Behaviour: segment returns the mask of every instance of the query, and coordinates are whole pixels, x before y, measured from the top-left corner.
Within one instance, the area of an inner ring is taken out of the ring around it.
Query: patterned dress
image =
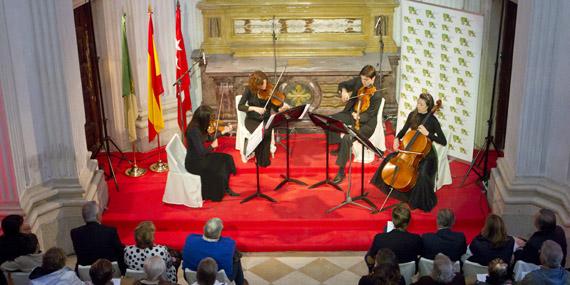
[[[125,263],[128,269],[142,271],[145,260],[150,257],[155,256],[160,256],[165,262],[167,268],[166,271],[166,275],[169,281],[175,283],[177,282],[177,275],[176,268],[173,266],[171,256],[168,251],[167,247],[160,245],[156,245],[151,248],[140,249],[136,245],[132,245],[125,248],[124,253],[124,257]]]

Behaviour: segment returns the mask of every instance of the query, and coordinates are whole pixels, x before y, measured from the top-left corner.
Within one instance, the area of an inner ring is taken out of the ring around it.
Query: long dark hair
[[[497,248],[503,246],[508,240],[507,230],[505,225],[501,217],[494,214],[490,214],[487,218],[484,226],[481,232],[482,236],[491,242],[493,248]]]
[[[206,105],[200,105],[193,114],[190,122],[188,126],[188,129],[195,128],[193,127],[198,128],[199,131],[204,135],[207,131],[213,110],[212,108]]]
[[[426,103],[428,112],[432,112],[431,111],[435,105],[433,97],[428,93],[422,93],[419,95],[419,99],[421,99]],[[416,107],[412,114],[410,125],[411,129],[417,129],[421,123],[421,118]]]

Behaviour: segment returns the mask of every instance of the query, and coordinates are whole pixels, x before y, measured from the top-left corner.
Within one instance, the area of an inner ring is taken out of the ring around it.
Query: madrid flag
[[[188,72],[187,74],[188,65],[185,48],[181,25],[181,15],[179,2],[177,3],[175,24],[176,36],[176,78],[179,78],[183,75],[180,82],[177,86],[177,94],[180,94],[177,98],[178,102],[178,124],[183,133],[185,133],[187,124],[186,117],[187,112],[191,110],[192,106],[190,96],[190,77]],[[182,99],[180,95],[184,94]]]
[[[148,120],[149,142],[153,140],[156,136],[164,127],[164,122],[161,107],[161,95],[164,91],[161,77],[159,61],[154,42],[154,37],[152,15],[150,12],[150,5],[149,8],[149,17],[148,40]]]

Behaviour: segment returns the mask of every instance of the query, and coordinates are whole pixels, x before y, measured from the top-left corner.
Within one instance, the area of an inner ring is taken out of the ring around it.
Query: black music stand
[[[303,113],[306,105],[301,105],[282,112],[280,112],[274,115],[273,119],[268,127],[266,127],[266,131],[279,126],[285,123],[286,129],[286,175],[280,175],[284,179],[275,187],[274,191],[278,190],[284,185],[289,182],[297,183],[297,184],[306,186],[307,184],[297,179],[290,178],[290,162],[289,155],[290,157],[289,138],[289,132],[290,134],[289,123],[291,121],[298,120]]]
[[[349,162],[348,185],[347,192],[346,190],[345,200],[338,205],[326,211],[328,213],[329,213],[342,207],[343,206],[351,204],[372,211],[370,212],[374,214],[379,212],[378,208],[367,198],[368,193],[364,192],[364,170],[363,166],[364,156],[364,152],[365,146],[381,156],[384,154],[374,146],[372,144],[369,140],[361,135],[355,130],[350,126],[343,124],[345,128],[346,135],[350,135],[351,140],[357,139],[362,145],[362,166],[361,191],[361,195],[353,197],[351,195],[352,169],[352,165],[353,159],[351,158]],[[361,200],[366,202],[370,207],[356,203],[356,202]]]
[[[341,192],[342,190],[340,187],[332,181],[329,175],[329,147],[330,143],[329,132],[333,132],[346,133],[346,128],[344,127],[344,123],[331,117],[314,113],[309,113],[309,117],[314,124],[321,128],[325,131],[326,139],[326,170],[325,179],[310,186],[309,185],[309,189],[315,188],[324,184],[327,184],[332,186]]]
[[[360,143],[362,147],[361,152],[361,195],[353,198],[353,200],[359,197],[364,197],[361,199],[367,203],[374,209],[373,213],[377,213],[379,211],[377,207],[366,197],[368,193],[364,191],[364,165],[365,149],[369,149],[381,158],[384,156],[384,152],[379,149],[367,138],[363,136],[358,132],[356,132],[351,126],[347,127],[354,132],[354,138]]]
[[[256,155],[256,192],[253,194],[243,199],[240,203],[241,204],[245,203],[257,197],[266,199],[267,200],[273,202],[278,202],[275,199],[265,194],[261,193],[260,187],[259,168],[258,158]],[[261,128],[264,128],[263,124],[265,123],[262,120],[261,124]],[[246,153],[247,156],[251,153]],[[258,142],[261,143],[261,142],[262,141]],[[247,146],[246,149],[247,151]]]

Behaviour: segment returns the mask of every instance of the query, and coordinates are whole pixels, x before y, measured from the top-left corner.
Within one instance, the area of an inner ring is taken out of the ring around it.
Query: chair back
[[[166,147],[167,156],[169,167],[169,171],[173,171],[179,173],[185,173],[186,171],[185,166],[186,148],[183,144],[178,134],[174,134],[174,135],[169,142]]]
[[[532,271],[540,269],[540,266],[532,263],[528,263],[521,260],[520,260],[515,263],[515,264],[513,272],[514,277],[514,281],[517,282],[521,281],[526,275]]]
[[[433,270],[433,268],[434,260],[429,259],[422,257],[419,262],[418,267],[419,277],[425,276],[429,276]],[[453,268],[454,272],[460,272],[461,268],[460,263],[460,261],[457,261],[453,264]]]
[[[416,271],[416,265],[415,261],[409,261],[411,262],[404,263],[400,263],[399,266],[401,275],[404,277],[406,285],[411,284],[412,282],[412,278]]]
[[[131,278],[134,280],[139,280],[144,279],[147,277],[145,272],[141,270],[137,270],[127,269],[125,276],[126,277]]]
[[[8,283],[8,284],[17,285],[28,285],[30,282],[29,278],[30,272],[9,272],[3,271],[4,276]]]
[[[86,282],[87,281],[91,281],[91,278],[89,273],[91,266],[92,265],[78,265],[78,275],[80,279],[81,280]]]
[[[475,276],[478,274],[487,274],[488,270],[487,266],[483,266],[477,263],[469,261],[470,260],[465,260],[464,264],[463,265],[463,272],[465,277],[470,276]]]

